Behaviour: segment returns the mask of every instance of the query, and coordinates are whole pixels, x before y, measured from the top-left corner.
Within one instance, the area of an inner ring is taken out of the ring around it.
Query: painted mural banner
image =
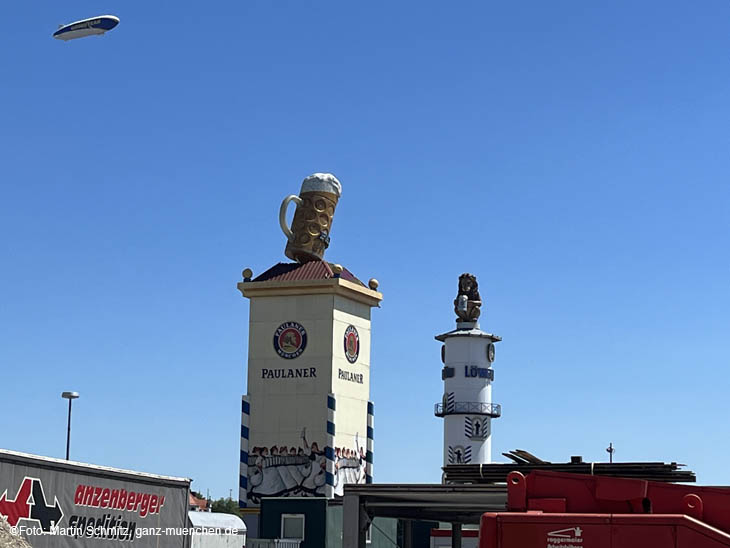
[[[326,465],[327,461],[325,444],[307,440],[306,429],[302,429],[300,442],[296,445],[274,444],[270,446],[253,446],[248,454],[248,502],[259,505],[262,497],[311,496],[326,496]],[[334,482],[335,494],[342,495],[345,483],[366,483],[366,462],[365,449],[361,444],[360,436],[356,436],[352,447],[340,447],[332,448],[335,464]]]
[[[187,515],[189,480],[120,470],[0,450],[0,514],[16,532],[37,548],[54,547],[89,547],[98,548],[130,546],[174,548],[188,548],[190,541],[189,536],[179,533],[188,526]]]

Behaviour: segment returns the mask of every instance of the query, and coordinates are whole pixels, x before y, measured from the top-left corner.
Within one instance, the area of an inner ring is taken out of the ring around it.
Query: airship
[[[111,15],[100,15],[100,16],[89,18],[64,25],[60,25],[57,31],[53,33],[53,37],[65,41],[93,35],[102,35],[117,26],[120,21],[118,17]]]

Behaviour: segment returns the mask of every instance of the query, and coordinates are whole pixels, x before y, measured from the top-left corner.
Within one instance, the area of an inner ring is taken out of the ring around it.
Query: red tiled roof
[[[272,281],[290,281],[313,280],[330,279],[335,277],[332,268],[332,263],[328,263],[324,261],[312,261],[303,264],[297,263],[279,263],[270,268],[252,280],[253,282]],[[358,279],[347,269],[343,269],[340,278],[364,286],[364,284]]]
[[[195,496],[191,493],[189,493],[189,506],[196,506],[201,510],[206,510],[207,506],[207,501],[204,499],[200,499]]]

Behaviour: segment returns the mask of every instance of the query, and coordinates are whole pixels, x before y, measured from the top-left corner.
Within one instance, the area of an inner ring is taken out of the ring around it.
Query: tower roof
[[[477,327],[472,328],[458,328],[449,332],[441,334],[435,336],[435,339],[442,342],[451,337],[471,337],[486,338],[493,342],[498,342],[502,340],[500,336],[485,332]]]
[[[327,280],[336,277],[333,270],[334,263],[330,263],[323,261],[313,261],[302,264],[293,262],[291,263],[279,263],[273,266],[252,280],[252,282],[279,281]],[[339,276],[342,279],[366,287],[363,283],[348,270],[344,267]]]
[[[244,280],[236,285],[244,297],[325,294],[337,294],[361,302],[370,306],[378,306],[383,297],[381,293],[367,286],[348,270],[336,264],[323,261],[313,261],[302,264],[298,263],[278,263],[253,279],[246,276],[251,276],[250,268],[244,271]],[[377,288],[377,280],[371,280],[373,287]]]

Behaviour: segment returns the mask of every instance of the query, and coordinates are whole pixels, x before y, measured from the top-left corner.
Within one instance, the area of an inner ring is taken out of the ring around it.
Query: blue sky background
[[[373,313],[372,397],[376,404],[375,477],[378,482],[434,482],[440,479],[442,424],[432,413],[442,394],[440,346],[432,337],[453,327],[452,303],[459,273],[476,273],[485,304],[482,327],[505,338],[497,347],[494,400],[503,405],[503,417],[493,424],[493,456],[518,447],[558,462],[580,453],[587,460],[607,460],[606,446],[613,441],[617,459],[686,462],[704,484],[729,484],[728,454],[730,261],[730,1],[699,2],[458,2],[177,2],[3,2],[0,41],[0,260],[0,447],[59,457],[64,455],[66,410],[60,391],[77,389],[82,395],[75,405],[71,454],[76,460],[193,478],[193,487],[217,497],[237,494],[240,395],[245,392],[248,303],[234,287],[244,266],[259,273],[283,258],[284,239],[276,220],[280,200],[313,171],[333,171],[344,184],[327,258],[381,283],[384,305]],[[122,23],[109,35],[63,43],[50,38],[58,24],[102,13],[117,14]]]

